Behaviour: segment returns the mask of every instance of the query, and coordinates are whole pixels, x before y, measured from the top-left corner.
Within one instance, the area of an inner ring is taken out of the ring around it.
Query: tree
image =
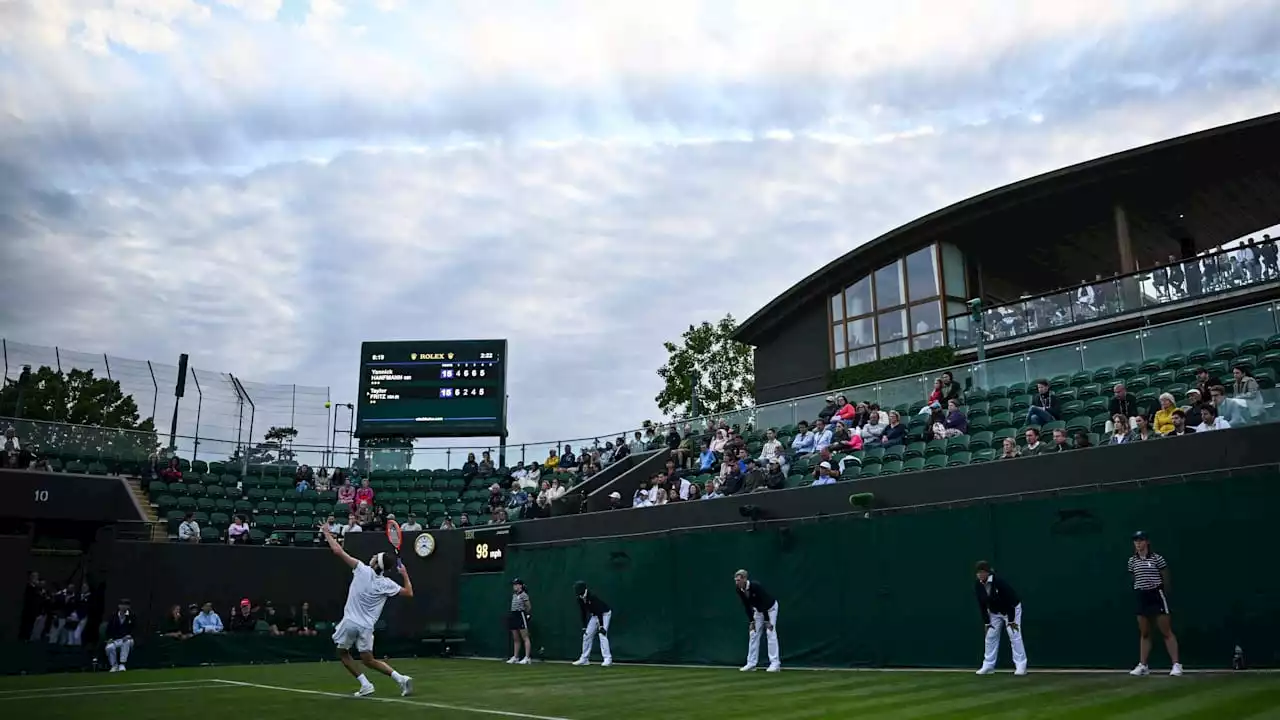
[[[227,462],[238,463],[244,458],[250,465],[269,464],[294,464],[295,453],[292,449],[292,443],[298,434],[296,428],[271,426],[264,434],[264,441],[244,448],[237,446]],[[243,455],[247,450],[247,458]]]
[[[141,419],[135,399],[122,391],[119,381],[96,377],[93,370],[73,369],[65,373],[44,365],[34,372],[24,371],[18,380],[7,380],[0,390],[0,413],[17,417],[27,440],[49,451],[69,455],[79,454],[85,457],[124,457],[153,452],[158,447],[153,418]],[[102,428],[135,432],[103,432]]]
[[[752,404],[754,395],[753,348],[730,338],[738,325],[730,313],[713,325],[706,321],[683,332],[680,344],[665,341],[664,346],[669,355],[667,363],[656,372],[666,383],[655,399],[660,410],[676,419],[684,419],[689,416],[693,399],[695,374],[697,379],[697,410],[700,415],[722,414]]]

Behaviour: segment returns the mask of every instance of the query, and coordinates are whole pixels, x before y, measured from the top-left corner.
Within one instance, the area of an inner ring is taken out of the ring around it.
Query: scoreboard
[[[506,424],[505,410],[506,340],[469,340],[465,341],[411,341],[365,342],[362,346],[355,434],[359,437],[382,436],[433,437],[505,436]]]
[[[505,568],[505,563],[511,532],[510,526],[491,526],[464,530],[464,573],[481,573],[502,572]]]

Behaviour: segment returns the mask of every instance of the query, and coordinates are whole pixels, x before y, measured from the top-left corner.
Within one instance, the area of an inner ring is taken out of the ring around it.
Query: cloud
[[[354,396],[358,343],[370,339],[509,337],[512,441],[565,439],[620,431],[654,414],[662,343],[689,325],[731,311],[741,319],[830,259],[903,222],[1000,184],[1125,148],[1280,109],[1280,20],[1254,3],[1144,2],[1139,8],[1096,0],[1010,11],[1006,3],[906,1],[890,5],[742,3],[412,3],[312,1],[308,3],[6,1],[0,3],[0,330],[9,339],[167,362],[186,351],[197,365],[263,381],[332,386],[336,402]]]

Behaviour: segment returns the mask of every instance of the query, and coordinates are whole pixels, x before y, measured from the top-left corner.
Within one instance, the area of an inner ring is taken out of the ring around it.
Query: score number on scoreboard
[[[475,573],[501,572],[504,570],[511,530],[509,526],[469,530],[464,531],[464,572]]]

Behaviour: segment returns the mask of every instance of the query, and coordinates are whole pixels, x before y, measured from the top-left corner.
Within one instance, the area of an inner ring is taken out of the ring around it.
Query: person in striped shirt
[[[521,578],[515,578],[512,582],[512,593],[509,617],[509,628],[511,632],[513,643],[513,656],[508,660],[508,664],[531,664],[531,643],[528,630],[528,624],[531,613],[531,603]],[[520,653],[522,645],[524,652],[524,656],[521,660]]]
[[[1134,553],[1128,560],[1128,569],[1133,577],[1133,586],[1137,607],[1137,616],[1140,638],[1140,662],[1129,674],[1136,676],[1149,675],[1148,661],[1152,645],[1150,634],[1151,618],[1155,618],[1156,624],[1163,637],[1167,651],[1173,664],[1170,675],[1179,677],[1183,674],[1176,637],[1171,629],[1169,609],[1166,594],[1168,582],[1168,568],[1166,560],[1160,555],[1152,551],[1146,533],[1138,530],[1133,536]]]

